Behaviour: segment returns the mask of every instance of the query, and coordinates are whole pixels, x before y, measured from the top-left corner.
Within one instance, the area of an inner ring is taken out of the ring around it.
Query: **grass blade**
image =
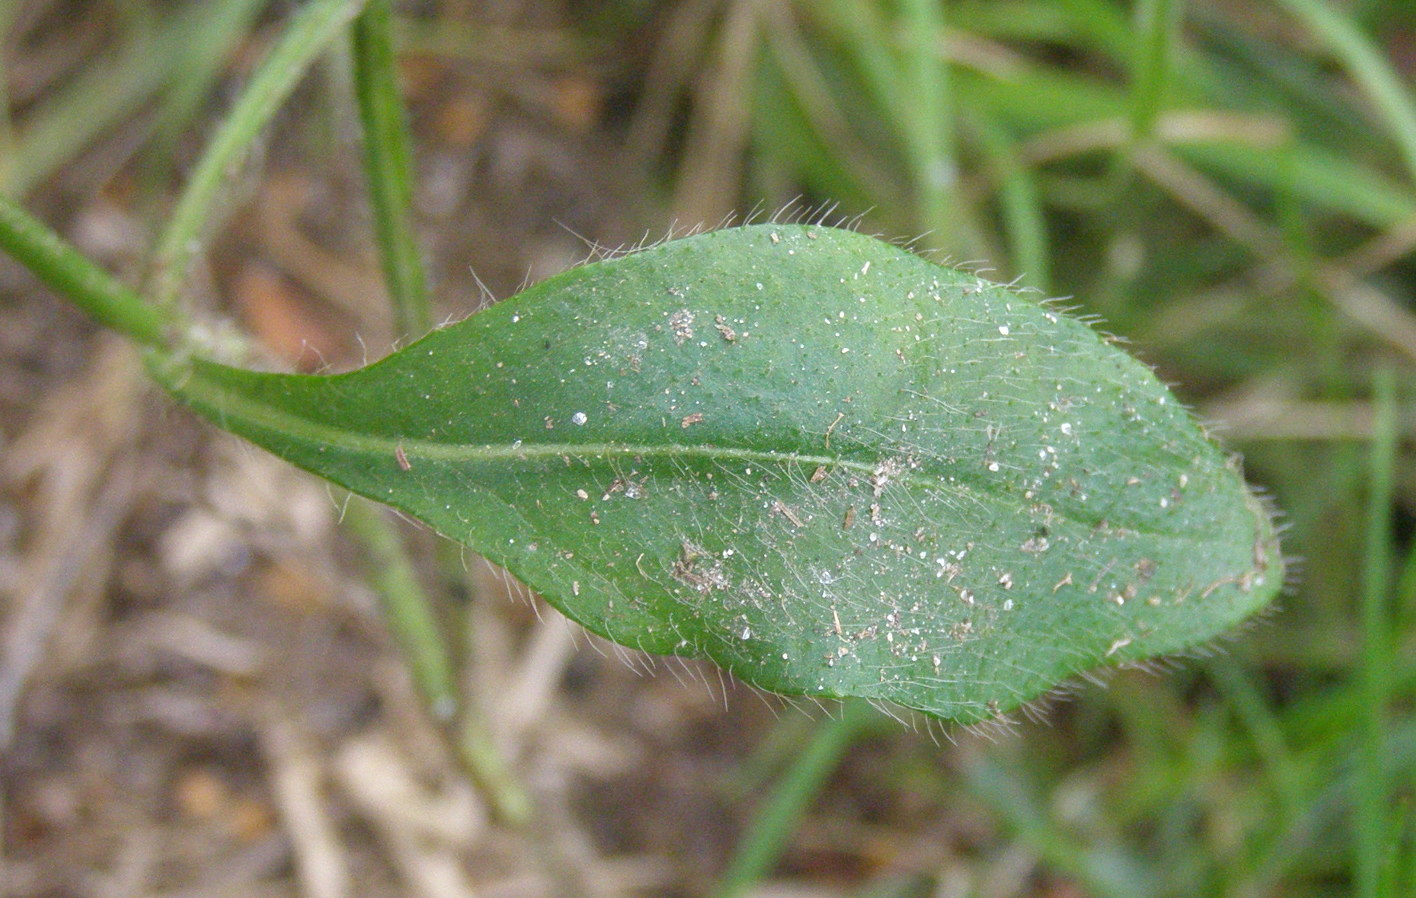
[[[880,716],[873,707],[861,700],[844,703],[840,714],[821,723],[802,752],[793,759],[784,775],[753,817],[739,843],[738,850],[712,894],[716,898],[735,898],[745,893],[772,870],[804,814],[855,739]]]
[[[1048,866],[1076,881],[1086,894],[1106,898],[1141,898],[1162,893],[1164,879],[1152,858],[1126,856],[1109,844],[1088,845],[1059,823],[1022,763],[1008,763],[982,753],[964,767],[962,773],[963,787],[976,799],[998,816],[1011,837],[1026,847]]]
[[[981,119],[969,122],[977,131],[981,147],[994,171],[993,178],[997,185],[1000,216],[1011,252],[1011,270],[1027,286],[1048,293],[1050,288],[1049,244],[1046,215],[1035,171],[1020,160],[1016,143],[1007,132],[993,121]]]
[[[3,189],[10,196],[20,201],[71,161],[80,152],[111,127],[132,116],[158,90],[169,75],[177,48],[183,45],[193,23],[190,13],[181,15],[159,35],[141,29],[100,64],[89,66],[25,117],[15,123],[12,152],[7,152],[0,166],[3,170]]]
[[[1392,838],[1388,832],[1392,818],[1388,805],[1387,745],[1389,740],[1387,716],[1392,694],[1391,663],[1391,632],[1388,602],[1391,583],[1391,513],[1397,434],[1394,376],[1389,368],[1379,370],[1375,386],[1375,413],[1362,586],[1361,620],[1363,637],[1359,683],[1363,693],[1363,727],[1355,787],[1354,813],[1356,894],[1362,898],[1378,898],[1385,859]]]
[[[1260,690],[1253,682],[1249,674],[1232,658],[1222,657],[1209,664],[1209,677],[1224,697],[1227,704],[1251,740],[1274,793],[1281,803],[1285,818],[1297,817],[1303,794],[1301,770],[1289,747],[1281,725]]]
[[[180,73],[180,77],[168,79],[154,123],[155,136],[146,153],[145,177],[150,185],[162,184],[171,174],[170,170],[181,135],[211,96],[213,86],[255,18],[267,4],[267,0],[228,0],[228,2],[205,5],[205,15],[192,26],[178,53],[170,54],[172,71]]]
[[[1352,21],[1335,7],[1317,0],[1281,0],[1284,4],[1330,47],[1379,112],[1397,144],[1412,182],[1416,184],[1416,102],[1382,54]]]
[[[458,707],[454,670],[441,634],[442,626],[432,613],[430,605],[397,531],[383,514],[383,510],[357,498],[344,510],[343,523],[367,548],[370,579],[381,600],[389,626],[408,660],[413,679],[427,706],[439,720],[449,720]]]
[[[117,331],[146,346],[157,347],[164,343],[166,317],[104,271],[42,223],[5,197],[0,196],[0,247],[26,266],[42,283],[71,300],[98,322]]]

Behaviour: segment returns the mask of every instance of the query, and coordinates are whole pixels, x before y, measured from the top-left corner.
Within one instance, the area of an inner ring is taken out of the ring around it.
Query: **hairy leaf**
[[[215,422],[326,478],[403,510],[505,566],[575,621],[618,643],[652,652],[711,658],[748,683],[781,693],[878,698],[957,721],[976,721],[1015,707],[1090,666],[1172,653],[1209,639],[1266,604],[1284,578],[1272,526],[1227,458],[1147,369],[1078,322],[1003,287],[862,235],[823,227],[764,225],[705,234],[566,272],[358,371],[329,377],[255,373],[198,361],[161,374],[172,389]]]

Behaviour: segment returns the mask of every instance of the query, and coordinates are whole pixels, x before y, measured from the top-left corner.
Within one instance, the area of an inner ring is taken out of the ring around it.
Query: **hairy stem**
[[[156,245],[152,267],[152,296],[162,307],[173,304],[183,282],[188,264],[199,248],[202,234],[219,196],[250,145],[275,114],[312,63],[341,32],[346,23],[360,12],[365,0],[313,0],[296,13],[205,150]]]
[[[71,300],[99,323],[120,333],[147,347],[160,348],[166,344],[166,332],[173,323],[171,317],[144,302],[140,296],[119,282],[45,225],[7,198],[0,196],[0,247],[27,267],[42,283]]]
[[[364,162],[376,236],[380,247],[386,284],[394,314],[396,331],[401,338],[416,338],[431,329],[432,319],[426,288],[426,280],[411,221],[412,189],[412,165],[405,110],[397,84],[389,0],[371,0],[363,13],[355,21],[352,29],[355,88],[364,135]]]

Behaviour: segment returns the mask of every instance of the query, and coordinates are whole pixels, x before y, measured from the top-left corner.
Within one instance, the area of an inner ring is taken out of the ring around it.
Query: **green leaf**
[[[971,273],[945,268],[867,236],[822,227],[763,225],[705,234],[566,272],[358,371],[335,376],[266,375],[195,360],[157,372],[173,391],[217,423],[330,480],[401,509],[506,567],[580,624],[618,643],[652,652],[711,658],[746,682],[783,694],[871,697],[967,723],[1011,709],[1089,667],[1179,651],[1209,639],[1264,606],[1284,579],[1273,528],[1231,463],[1146,367],[1117,350],[1083,324]]]

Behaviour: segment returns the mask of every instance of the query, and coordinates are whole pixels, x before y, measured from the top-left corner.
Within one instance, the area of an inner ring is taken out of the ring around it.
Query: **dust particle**
[[[694,336],[693,325],[695,318],[694,313],[687,309],[679,309],[669,316],[668,322],[673,332],[676,344],[681,345]]]
[[[679,555],[670,572],[675,579],[701,593],[706,594],[712,591],[726,589],[729,584],[720,559],[715,558],[703,549],[687,541],[682,541]]]
[[[716,328],[725,341],[731,343],[736,342],[738,338],[738,333],[729,325],[723,315],[717,315],[715,321]]]
[[[793,524],[795,527],[800,528],[804,526],[803,522],[792,509],[779,499],[775,499],[773,503],[773,511],[780,514]]]

